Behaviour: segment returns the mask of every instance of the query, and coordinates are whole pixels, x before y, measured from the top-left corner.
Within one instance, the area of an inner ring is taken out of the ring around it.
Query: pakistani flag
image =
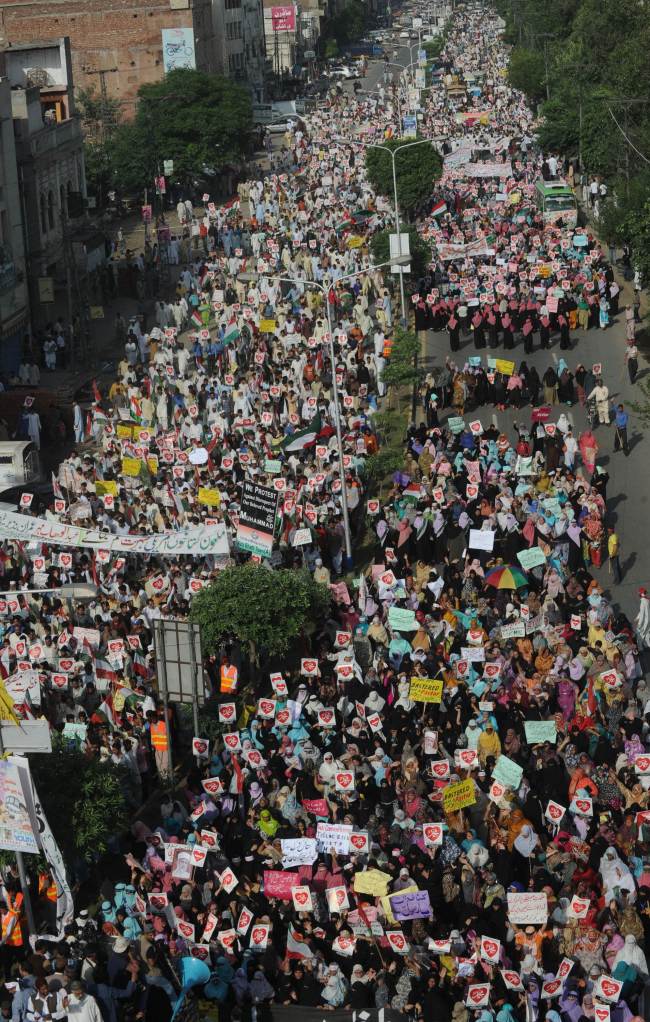
[[[300,451],[313,444],[314,444],[322,428],[320,414],[319,412],[308,426],[301,430],[294,433],[286,438],[281,444],[282,450],[286,453],[290,453]]]
[[[231,344],[238,339],[240,331],[236,325],[232,325],[227,328],[224,338],[224,344]]]

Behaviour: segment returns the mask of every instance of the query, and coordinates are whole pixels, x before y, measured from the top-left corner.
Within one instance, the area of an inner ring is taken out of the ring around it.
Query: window
[[[242,38],[242,24],[241,20],[236,22],[229,22],[226,26],[226,38],[229,40],[234,40]]]
[[[43,235],[47,234],[48,229],[47,222],[47,206],[45,194],[41,192],[40,201],[40,207],[41,229]]]
[[[59,189],[60,195],[60,204],[61,214],[65,215],[67,208],[67,197],[65,188],[62,184]]]
[[[241,5],[241,0],[225,0],[225,10],[235,10],[240,9]]]
[[[53,230],[55,226],[55,211],[54,194],[51,189],[48,193],[47,204],[48,222],[49,230]]]
[[[243,69],[243,54],[241,53],[229,54],[229,72],[235,72],[239,71]]]

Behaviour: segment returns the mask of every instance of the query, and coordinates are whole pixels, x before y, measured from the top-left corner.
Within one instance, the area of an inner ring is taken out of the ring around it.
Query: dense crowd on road
[[[209,967],[201,991],[227,1018],[265,1014],[270,1005],[373,1011],[389,1008],[415,1019],[491,1022],[625,1022],[647,1014],[645,941],[650,913],[648,704],[643,659],[650,642],[650,600],[642,589],[638,618],[630,623],[594,576],[605,552],[620,579],[618,537],[607,525],[608,480],[594,430],[574,428],[570,406],[592,401],[601,424],[613,417],[621,448],[628,450],[626,411],[611,403],[601,368],[580,352],[575,331],[605,328],[617,310],[618,284],[591,232],[544,220],[533,204],[534,182],[541,172],[531,112],[505,81],[506,54],[493,13],[457,6],[440,62],[449,75],[483,69],[482,89],[453,100],[441,83],[424,94],[421,128],[444,143],[445,171],[418,226],[434,246],[433,263],[412,297],[415,329],[449,333],[449,357],[422,385],[420,413],[404,438],[404,462],[376,498],[369,489],[368,463],[381,447],[376,423],[396,319],[390,273],[370,264],[368,240],[391,221],[390,207],[372,192],[354,139],[384,137],[394,129],[398,98],[338,95],[287,135],[282,163],[223,208],[206,201],[204,217],[186,210],[199,242],[180,272],[175,302],[157,302],[155,327],[126,324],[124,353],[111,388],[96,387],[90,411],[74,406],[75,453],[60,465],[48,508],[26,494],[15,514],[0,509],[3,590],[16,590],[0,598],[0,673],[19,714],[29,720],[44,715],[63,740],[123,768],[124,792],[135,814],[120,878],[106,879],[80,915],[57,873],[41,877],[44,905],[56,910],[59,942],[38,941],[29,955],[16,886],[7,881],[0,958],[14,983],[13,1022],[116,1020],[122,1009],[165,1019],[177,1003],[179,959],[194,957]],[[236,641],[205,665],[207,692],[222,728],[218,741],[194,736],[192,765],[177,791],[138,811],[164,777],[177,723],[160,702],[152,635],[155,621],[187,616],[193,599],[227,564],[250,557],[266,568],[306,566],[331,593],[330,615],[279,670],[244,669]],[[269,558],[237,548],[246,482],[280,494],[275,548]],[[533,421],[508,435],[492,422],[492,409],[531,404]],[[561,353],[541,375],[525,361],[539,333],[542,348],[559,338]],[[353,542],[370,544],[369,563],[351,565],[346,548],[346,508]],[[56,590],[67,584],[96,586],[96,596],[69,604]],[[636,373],[634,315],[629,315],[627,368]],[[471,332],[475,344],[465,359],[457,350]]]

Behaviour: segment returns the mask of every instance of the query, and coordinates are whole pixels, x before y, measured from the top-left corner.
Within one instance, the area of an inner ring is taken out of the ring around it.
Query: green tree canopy
[[[402,232],[408,232],[411,257],[411,274],[418,277],[422,276],[426,273],[431,260],[431,246],[417,231],[414,227],[401,225]],[[390,231],[386,230],[375,233],[369,245],[374,264],[387,263],[390,257],[390,244],[389,237]]]
[[[30,766],[36,790],[51,828],[67,863],[81,859],[89,863],[107,852],[109,839],[120,834],[128,825],[127,801],[124,792],[125,775],[122,768],[118,768],[110,761],[90,760],[79,750],[65,746],[57,738],[51,754],[30,756]]]
[[[244,565],[226,568],[214,582],[197,594],[192,603],[191,618],[200,624],[203,650],[214,652],[225,638],[236,637],[242,641],[252,643],[256,650],[264,650],[270,654],[284,653],[301,634],[325,615],[329,607],[330,597],[326,587],[315,583],[308,570],[281,569],[272,571],[249,562]]]
[[[161,82],[142,86],[138,92],[138,107],[134,121],[119,127],[112,137],[110,149],[114,184],[123,191],[138,190],[153,184],[153,178],[165,160],[174,160],[174,179],[185,181],[208,170],[216,172],[240,163],[249,151],[252,126],[252,106],[249,92],[244,87],[224,78],[193,70],[177,69],[168,74]]]
[[[426,142],[411,146],[408,139],[391,139],[382,144],[382,148],[367,148],[366,153],[366,169],[371,185],[379,194],[392,198],[394,193],[393,183],[392,159],[388,150],[400,150],[395,156],[395,166],[397,181],[397,194],[400,207],[406,214],[411,214],[431,195],[434,184],[440,177],[442,170],[442,158],[431,144]],[[401,145],[409,148],[400,149]]]
[[[522,47],[516,47],[511,53],[508,71],[508,80],[512,86],[525,93],[531,103],[536,104],[546,96],[545,75],[545,67],[543,53]]]

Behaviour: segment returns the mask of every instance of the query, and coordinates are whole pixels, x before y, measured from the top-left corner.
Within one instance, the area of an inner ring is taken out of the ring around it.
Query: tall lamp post
[[[262,279],[313,288],[321,292],[324,298],[328,325],[328,335],[329,351],[332,375],[332,385],[335,425],[338,450],[339,473],[341,482],[341,497],[346,553],[346,568],[350,568],[353,562],[352,547],[346,486],[338,385],[336,379],[336,356],[334,346],[333,326],[329,296],[330,289],[340,283],[360,277],[373,270],[399,263],[399,258],[390,262],[378,264],[340,277],[330,285],[324,285],[319,282],[277,275],[269,275],[260,273],[244,272],[238,274],[238,279],[244,283],[250,283]],[[409,257],[403,257],[404,262]]]
[[[335,138],[335,141],[353,145],[357,145],[367,148],[375,148],[388,152],[391,157],[394,199],[394,212],[397,237],[397,249],[398,255],[393,264],[399,264],[405,262],[402,257],[401,242],[401,230],[397,188],[396,157],[399,152],[412,147],[426,143],[432,143],[432,139],[422,139],[401,145],[393,149],[383,144],[367,142],[361,140],[342,138]],[[405,297],[403,275],[402,268],[399,270],[402,326],[407,326],[406,302]]]

